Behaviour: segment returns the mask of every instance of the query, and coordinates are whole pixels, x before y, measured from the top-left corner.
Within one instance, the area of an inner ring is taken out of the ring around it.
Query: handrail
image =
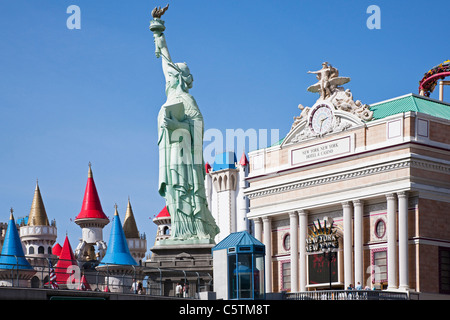
[[[297,292],[285,293],[284,298],[287,300],[409,300],[408,292],[395,292],[391,291],[371,290],[324,290],[322,291],[313,291]]]
[[[198,296],[196,294],[201,286],[211,284],[212,280],[210,273],[206,272],[158,267],[154,267],[127,265],[123,266],[130,271],[117,274],[117,270],[113,271],[110,263],[103,263],[107,267],[103,270],[95,269],[96,263],[91,266],[84,261],[65,259],[49,256],[45,257],[34,257],[10,255],[16,259],[7,261],[0,262],[0,272],[8,272],[9,286],[14,286],[27,288],[31,288],[31,281],[21,281],[21,273],[27,266],[27,271],[32,270],[39,272],[32,277],[41,280],[36,284],[41,288],[56,290],[51,288],[50,281],[51,274],[50,265],[57,276],[59,290],[82,290],[81,285],[82,276],[84,275],[88,283],[93,291],[103,291],[110,283],[110,277],[120,278],[118,290],[128,294],[131,277],[138,278],[147,285],[146,295],[162,296],[165,294],[163,276],[168,273],[174,273],[179,275],[180,280],[187,282],[190,277],[197,278],[196,284],[200,287],[195,290],[189,290],[190,298]],[[68,286],[64,283],[58,282],[58,275],[66,274],[66,268],[58,265],[58,261],[69,261],[80,268],[78,273],[69,274],[69,278],[78,286]],[[21,264],[21,258],[29,259],[33,258],[34,261],[32,265]],[[150,278],[149,274],[154,269],[159,276]],[[204,281],[200,281],[202,276],[206,277]],[[0,256],[9,256],[0,254]],[[155,290],[151,290],[152,286]]]

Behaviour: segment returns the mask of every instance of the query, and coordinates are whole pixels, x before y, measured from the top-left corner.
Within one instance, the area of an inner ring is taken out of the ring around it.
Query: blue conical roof
[[[213,166],[213,171],[217,171],[225,169],[234,169],[236,168],[235,164],[237,161],[236,156],[234,152],[226,152],[216,155]]]
[[[112,224],[110,237],[106,253],[100,264],[101,265],[109,264],[126,265],[137,265],[137,263],[130,253],[126,238],[123,229],[117,210],[117,206]]]
[[[0,269],[28,269],[32,270],[33,269],[29,262],[25,258],[25,256],[22,245],[16,225],[12,212],[11,213],[10,218],[3,245],[0,260]]]

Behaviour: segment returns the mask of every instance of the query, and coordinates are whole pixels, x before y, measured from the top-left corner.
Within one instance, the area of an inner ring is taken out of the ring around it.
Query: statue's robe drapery
[[[208,208],[204,186],[205,170],[203,155],[203,136],[204,126],[203,117],[194,98],[188,93],[182,90],[170,89],[171,83],[168,83],[168,99],[161,109],[158,116],[158,124],[159,132],[158,136],[159,154],[159,192],[166,200],[166,205],[171,217],[171,237],[175,239],[213,239],[219,230]],[[188,129],[182,128],[171,130],[163,126],[163,121],[166,114],[165,107],[179,102],[183,103],[185,116],[184,123],[188,124]],[[181,76],[178,81],[182,81]]]

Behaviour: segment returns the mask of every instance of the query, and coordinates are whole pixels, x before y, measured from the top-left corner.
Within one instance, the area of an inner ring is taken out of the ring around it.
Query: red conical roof
[[[74,220],[81,219],[104,219],[109,220],[103,211],[94,181],[90,164],[89,165],[89,170],[87,183],[84,196],[82,207],[80,212]]]
[[[81,280],[79,284],[77,289],[79,290],[86,291],[90,291],[91,289],[90,285],[87,280],[84,274],[81,278]]]
[[[211,169],[211,167],[208,162],[206,162],[205,167],[206,174],[207,173],[209,173]]]
[[[245,166],[249,164],[247,163],[249,163],[245,154],[245,152],[243,152],[242,156],[239,162],[239,163],[241,166]]]
[[[156,217],[157,218],[171,217],[170,216],[170,215],[168,211],[166,206],[165,206]]]
[[[56,279],[57,284],[66,284],[67,280],[72,272],[67,273],[67,268],[73,265],[77,266],[77,263],[69,241],[67,234],[64,243],[60,253],[58,261],[55,267]]]
[[[52,254],[57,255],[55,256],[59,256],[61,252],[62,248],[60,244],[58,243],[57,243],[53,246],[52,250]]]

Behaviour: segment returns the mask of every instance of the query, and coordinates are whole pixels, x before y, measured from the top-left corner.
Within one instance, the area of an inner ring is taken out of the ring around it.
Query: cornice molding
[[[417,168],[424,169],[447,174],[450,174],[450,165],[423,160],[409,159],[388,163],[380,165],[373,165],[371,166],[344,172],[330,174],[325,176],[321,176],[316,178],[311,178],[303,180],[298,180],[292,183],[287,183],[283,185],[264,187],[257,190],[251,190],[251,186],[245,193],[250,200],[276,194],[293,191],[306,188],[353,179],[392,171],[407,168]]]

